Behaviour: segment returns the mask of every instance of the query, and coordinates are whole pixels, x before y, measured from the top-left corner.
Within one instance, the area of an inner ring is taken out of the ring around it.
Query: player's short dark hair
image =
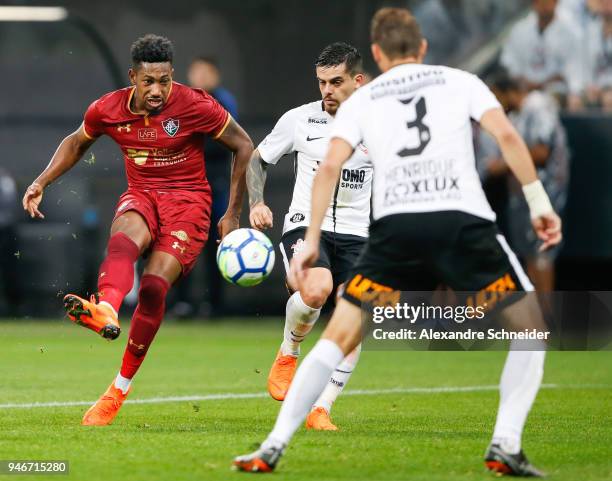
[[[396,8],[386,7],[378,10],[373,17],[370,26],[370,32],[371,42],[378,45],[387,57],[392,60],[398,58],[417,56],[420,50],[423,38],[419,25],[414,16],[406,8]]]
[[[357,48],[345,42],[335,42],[325,47],[321,52],[316,60],[315,65],[317,67],[334,67],[345,63],[346,71],[351,75],[355,75],[363,72],[363,65],[361,55]]]
[[[524,86],[520,79],[511,76],[506,69],[498,69],[490,75],[490,76],[487,80],[487,82],[491,88],[503,93],[510,92],[522,91]]]
[[[131,47],[131,55],[133,64],[136,68],[141,62],[151,63],[170,62],[171,64],[173,60],[174,48],[172,42],[165,37],[152,34],[148,34],[134,41]]]

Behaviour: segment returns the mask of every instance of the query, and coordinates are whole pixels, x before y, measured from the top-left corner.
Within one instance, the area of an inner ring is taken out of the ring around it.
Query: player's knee
[[[322,284],[317,285],[313,284],[306,287],[300,294],[305,304],[310,307],[314,308],[318,308],[322,307],[325,303],[331,292],[332,288],[333,287]]]
[[[169,288],[168,282],[164,279],[158,276],[147,274],[142,277],[138,300],[140,309],[150,312],[157,312],[164,309],[166,296]]]

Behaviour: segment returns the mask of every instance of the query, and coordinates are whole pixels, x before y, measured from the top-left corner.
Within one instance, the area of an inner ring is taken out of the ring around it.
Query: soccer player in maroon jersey
[[[68,315],[73,321],[95,331],[107,339],[114,339],[121,333],[117,314],[125,295],[133,288],[134,264],[140,255],[147,254],[149,258],[142,277],[137,306],[133,316],[120,372],[100,399],[85,414],[82,425],[105,425],[111,422],[129,393],[131,380],[139,368],[163,318],[167,291],[173,283],[190,271],[208,238],[211,206],[211,190],[206,178],[203,148],[205,135],[215,139],[234,153],[228,209],[217,226],[221,238],[238,227],[245,186],[245,171],[254,147],[251,139],[216,100],[202,90],[190,88],[172,80],[173,45],[167,38],[149,34],[137,40],[131,47],[133,65],[128,74],[133,86],[106,94],[88,106],[82,126],[62,141],[47,167],[28,188],[23,199],[23,206],[33,218],[45,218],[39,209],[44,188],[74,166],[99,136],[106,134],[118,143],[123,153],[129,189],[119,198],[107,248],[107,254],[101,266],[98,281],[98,296],[88,300],[69,293],[64,299]]]

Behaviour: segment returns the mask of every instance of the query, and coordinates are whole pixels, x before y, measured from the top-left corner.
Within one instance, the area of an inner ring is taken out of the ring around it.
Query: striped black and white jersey
[[[321,101],[315,101],[290,110],[280,118],[274,128],[258,146],[258,150],[263,160],[270,164],[276,164],[282,156],[293,153],[296,179],[291,203],[284,221],[283,234],[296,228],[308,226],[310,222],[312,184],[319,164],[323,161],[327,152],[334,117],[325,111]],[[352,156],[343,166],[340,178],[322,225],[323,230],[333,232],[367,237],[370,218],[370,208],[372,173],[372,166],[366,146],[359,141]]]

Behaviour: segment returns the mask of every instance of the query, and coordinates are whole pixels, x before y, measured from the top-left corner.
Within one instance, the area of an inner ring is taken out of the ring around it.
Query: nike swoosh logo
[[[324,138],[322,137],[313,137],[307,136],[307,141],[312,141]]]

